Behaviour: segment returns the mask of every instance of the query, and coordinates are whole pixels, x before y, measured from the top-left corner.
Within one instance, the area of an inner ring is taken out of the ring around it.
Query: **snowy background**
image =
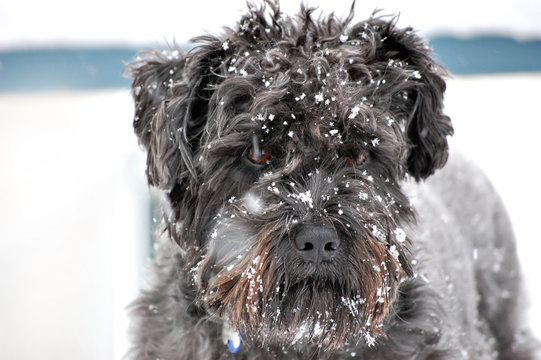
[[[125,353],[127,321],[124,309],[143,281],[152,216],[144,176],[144,156],[138,147],[131,128],[133,105],[126,88],[71,90],[57,90],[51,82],[50,91],[37,91],[33,88],[0,91],[0,284],[0,359],[119,359]],[[537,335],[541,338],[541,285],[536,277],[541,249],[539,177],[541,173],[541,119],[538,111],[541,92],[541,72],[459,76],[450,79],[446,100],[446,111],[453,119],[456,132],[451,146],[468,155],[486,171],[501,194],[511,216],[532,304],[529,319]],[[7,71],[2,65],[2,53],[16,50],[130,46],[141,49],[175,41],[182,43],[204,31],[217,33],[221,25],[232,25],[245,8],[245,0],[187,2],[98,0],[86,3],[51,0],[44,2],[0,0],[0,73]],[[400,13],[399,26],[413,25],[423,36],[452,35],[461,38],[482,35],[510,36],[521,41],[541,39],[541,3],[529,0],[475,1],[458,0],[453,2],[417,1],[406,4],[400,1],[357,1],[356,20],[364,19],[376,8],[384,9],[384,13]],[[319,5],[321,10],[346,16],[351,4],[349,0],[313,0],[310,4]],[[298,9],[297,1],[286,1],[282,7],[289,14]]]

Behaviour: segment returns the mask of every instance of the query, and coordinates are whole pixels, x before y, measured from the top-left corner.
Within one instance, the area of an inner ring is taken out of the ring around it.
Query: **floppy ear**
[[[431,56],[431,51],[424,40],[414,33],[411,28],[399,29],[395,28],[395,21],[385,21],[380,18],[372,18],[367,23],[373,34],[376,45],[375,58],[387,63],[391,60],[402,63],[405,69],[409,70],[411,75],[405,86],[406,91],[396,96],[397,101],[402,102],[399,106],[403,115],[407,117],[406,126],[406,133],[409,149],[407,160],[407,170],[417,181],[424,179],[433,174],[435,170],[443,167],[448,159],[448,147],[447,136],[452,135],[453,131],[450,118],[443,113],[443,97],[446,87],[444,78],[447,74],[446,70],[435,62]]]
[[[183,116],[172,117],[169,103],[173,97],[173,86],[177,85],[175,91],[187,109],[189,101],[189,90],[179,88],[178,83],[185,82],[183,73],[186,65],[186,58],[178,50],[170,54],[154,51],[143,53],[137,57],[135,61],[127,66],[133,79],[132,88],[132,95],[135,101],[135,113],[133,125],[140,142],[147,151],[147,176],[149,184],[164,189],[169,189],[178,180],[177,178],[187,168],[183,164],[180,148],[180,136],[178,129],[182,129]]]
[[[128,68],[133,79],[132,88],[132,95],[135,101],[135,116],[133,124],[140,141],[147,151],[147,176],[149,184],[170,191],[175,184],[182,184],[190,176],[197,179],[197,172],[193,160],[193,154],[197,151],[201,134],[205,125],[208,99],[204,85],[207,80],[210,66],[206,61],[211,55],[208,47],[201,47],[189,57],[177,48],[170,53],[154,51],[141,54]]]

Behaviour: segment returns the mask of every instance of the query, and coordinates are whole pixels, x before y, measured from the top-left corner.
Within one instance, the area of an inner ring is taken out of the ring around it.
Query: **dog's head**
[[[413,211],[399,184],[409,175],[419,181],[443,166],[447,159],[447,136],[452,133],[450,119],[441,112],[444,89],[443,70],[435,64],[426,45],[411,29],[397,29],[393,19],[374,17],[351,26],[351,16],[342,21],[333,16],[315,20],[310,9],[302,8],[298,18],[283,16],[276,5],[269,3],[271,10],[251,8],[234,29],[225,29],[221,36],[202,36],[189,52],[147,53],[130,65],[136,109],[134,128],[148,154],[148,183],[168,193],[168,232],[183,250],[190,266],[201,305],[214,315],[225,319],[251,339],[277,344],[316,343],[325,347],[338,347],[352,339],[364,339],[369,345],[384,332],[383,324],[401,281],[412,273],[408,253],[409,242],[400,226],[413,220]]]

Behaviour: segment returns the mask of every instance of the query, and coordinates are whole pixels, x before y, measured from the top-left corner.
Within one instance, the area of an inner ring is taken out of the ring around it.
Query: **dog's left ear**
[[[395,103],[399,104],[401,115],[407,118],[406,127],[406,134],[409,147],[409,151],[406,164],[408,173],[418,181],[426,178],[445,165],[448,158],[448,145],[447,136],[453,135],[453,128],[449,117],[443,113],[443,97],[446,87],[444,78],[447,74],[446,70],[435,62],[431,56],[431,51],[424,40],[417,35],[411,28],[400,29],[395,26],[395,19],[387,22],[381,18],[372,18],[366,23],[364,31],[370,31],[374,42],[375,51],[373,55],[378,62],[391,63],[396,64],[401,61],[401,66],[410,71],[410,78],[407,82],[405,91],[395,94]]]

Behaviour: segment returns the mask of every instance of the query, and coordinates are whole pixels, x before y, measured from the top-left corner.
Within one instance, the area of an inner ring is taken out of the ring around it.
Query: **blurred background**
[[[171,1],[116,1],[96,0],[91,2],[0,0],[0,285],[0,359],[120,359],[128,348],[126,307],[144,283],[153,223],[158,221],[144,177],[144,156],[132,131],[133,103],[129,95],[130,80],[123,76],[123,67],[139,50],[165,47],[174,41],[187,48],[189,39],[204,32],[219,33],[222,25],[233,26],[245,9],[245,0]],[[541,283],[535,279],[541,250],[540,211],[541,118],[539,114],[541,87],[541,3],[529,0],[475,1],[356,1],[356,20],[366,19],[374,9],[383,9],[382,14],[400,14],[399,26],[412,26],[430,41],[440,62],[451,70],[445,106],[457,130],[451,146],[472,158],[487,172],[508,207],[518,240],[518,246],[528,286],[531,307],[527,317],[536,333],[541,338]],[[310,4],[345,17],[351,5],[351,0],[311,0]],[[290,14],[298,11],[298,1],[284,1],[281,9]]]

